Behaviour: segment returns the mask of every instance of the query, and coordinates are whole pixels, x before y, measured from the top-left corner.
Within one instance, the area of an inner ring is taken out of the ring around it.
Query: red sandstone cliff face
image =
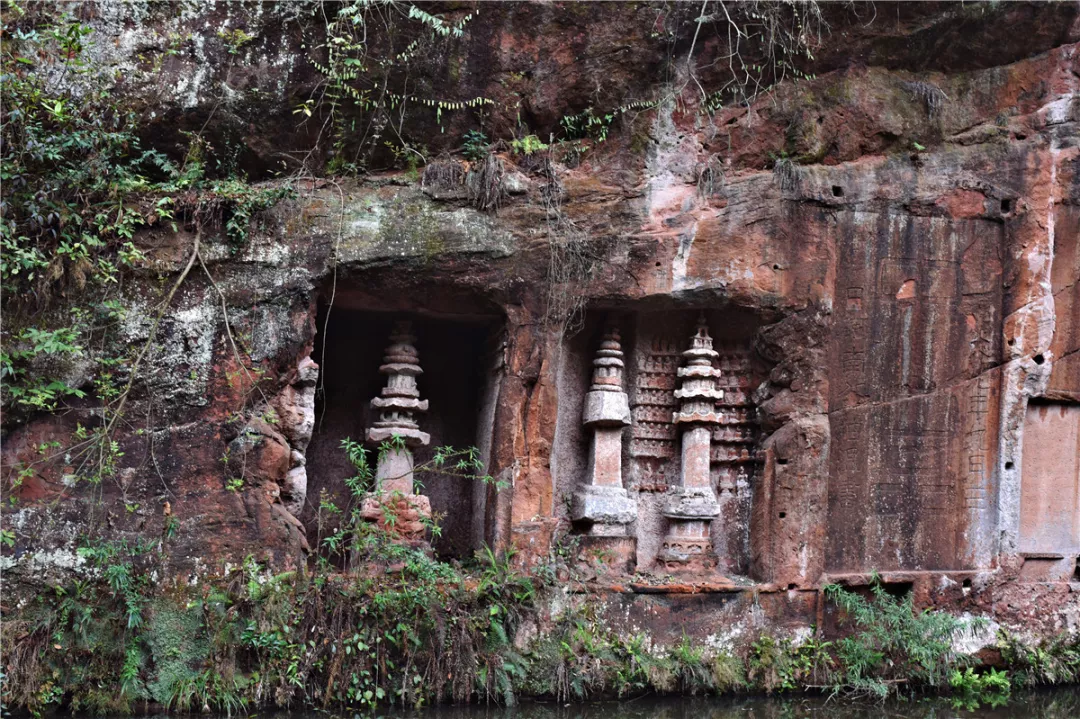
[[[1080,142],[1080,14],[1074,3],[969,9],[940,3],[882,6],[873,22],[827,8],[833,28],[813,64],[816,79],[783,83],[751,104],[704,115],[685,68],[695,14],[686,6],[515,4],[485,7],[446,62],[421,84],[461,74],[455,91],[494,98],[489,133],[510,138],[520,120],[542,138],[568,113],[661,97],[656,107],[627,115],[576,164],[501,153],[510,170],[498,212],[476,211],[460,189],[425,186],[401,172],[354,180],[306,180],[297,198],[269,212],[241,254],[230,258],[223,237],[202,237],[216,286],[193,274],[174,303],[133,411],[144,431],[123,436],[124,459],[115,486],[102,486],[104,531],[116,535],[160,535],[165,503],[180,522],[176,574],[190,577],[252,554],[286,567],[303,562],[316,532],[318,492],[341,493],[348,466],[336,450],[341,437],[361,435],[373,379],[363,374],[385,343],[383,311],[429,318],[432,330],[420,356],[445,383],[470,387],[432,410],[438,436],[482,448],[489,474],[512,485],[505,491],[434,481],[433,504],[451,523],[441,550],[462,555],[483,543],[517,547],[522,561],[534,561],[568,525],[567,505],[586,452],[575,411],[600,326],[614,319],[645,337],[649,322],[675,327],[705,309],[716,333],[726,325],[752,356],[756,462],[737,511],[713,529],[743,547],[731,566],[769,587],[813,588],[827,575],[927,572],[947,598],[986,610],[1013,591],[1001,579],[1068,581],[1080,547],[1075,531],[1046,540],[1037,508],[1046,492],[1072,504],[1071,523],[1080,524],[1077,490],[1066,490],[1079,448],[1066,444],[1080,397]],[[240,137],[245,165],[255,171],[313,140],[310,126],[295,127],[291,108],[315,82],[298,49],[301,21],[248,17],[264,33],[243,58],[194,66],[217,57],[208,37],[209,57],[171,56],[164,72],[189,84],[160,83],[154,132],[163,145],[175,131],[204,123],[218,138]],[[30,583],[78,564],[70,545],[85,525],[88,490],[64,484],[65,466],[39,465],[4,515],[18,542],[3,553],[7,571]],[[151,260],[125,291],[135,312],[124,332],[127,342],[146,341],[145,311],[157,298],[154,273],[180,270],[191,236],[149,232],[138,239]],[[78,408],[7,429],[3,450],[5,472],[45,441],[65,439],[89,411]],[[225,335],[219,291],[262,376],[255,402]],[[429,133],[431,154],[456,148],[471,119],[460,113],[439,133],[431,118],[417,118],[413,133]],[[552,297],[580,297],[585,330],[565,338],[548,318]],[[724,43],[712,35],[695,48],[701,83],[715,82]],[[225,103],[221,116],[207,120],[221,86],[266,92],[266,104]],[[586,269],[566,282],[553,281],[552,258],[568,241]],[[660,527],[642,509],[637,565],[647,569]],[[301,397],[310,360],[321,365],[326,391],[309,407]],[[1030,445],[1024,433],[1041,403],[1061,421]],[[245,487],[226,490],[225,455],[244,458]],[[980,577],[985,593],[952,593],[950,576]],[[947,99],[931,108],[912,89],[914,82],[931,83]],[[126,39],[138,30],[104,14],[99,27]],[[629,488],[647,509],[650,489],[640,482]],[[306,466],[305,498],[289,473]],[[257,419],[273,405],[284,426]]]

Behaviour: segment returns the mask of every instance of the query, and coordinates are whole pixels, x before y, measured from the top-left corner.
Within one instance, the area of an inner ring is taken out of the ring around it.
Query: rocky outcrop
[[[307,480],[305,451],[311,439],[315,423],[315,390],[318,377],[318,366],[310,357],[302,358],[297,368],[295,381],[282,389],[281,393],[276,396],[272,404],[282,433],[289,443],[290,451],[290,467],[284,479],[282,493],[286,509],[295,516],[299,516],[305,504],[307,492]]]
[[[474,486],[434,473],[425,494],[448,524],[435,549],[458,557],[485,544],[517,548],[523,565],[538,562],[588,511],[572,505],[588,479],[590,429],[581,425],[594,357],[613,318],[623,330],[631,424],[621,437],[621,480],[637,511],[595,512],[637,539],[618,548],[622,578],[654,569],[668,525],[662,504],[679,461],[668,398],[691,327],[703,311],[718,342],[717,380],[731,401],[708,427],[712,486],[721,507],[706,536],[724,572],[766,593],[815,591],[828,578],[860,583],[871,570],[920,587],[926,600],[1020,619],[1010,593],[1026,582],[1052,583],[1044,612],[1075,617],[1076,594],[1070,592],[1080,541],[1043,547],[1020,517],[1046,486],[1064,493],[1072,447],[1024,443],[1031,412],[1048,403],[1071,423],[1080,394],[1080,142],[1080,24],[1075,3],[966,8],[902,4],[887,27],[842,19],[838,7],[813,78],[781,83],[751,103],[704,112],[692,81],[710,84],[712,68],[690,78],[685,55],[693,47],[702,69],[724,49],[717,35],[692,43],[687,8],[642,4],[608,7],[510,3],[485,7],[446,62],[465,78],[457,89],[495,99],[487,130],[496,138],[518,136],[508,106],[542,139],[568,114],[647,98],[649,107],[620,115],[603,143],[590,141],[584,153],[557,148],[540,158],[495,147],[504,169],[497,210],[477,210],[464,183],[475,167],[455,155],[441,191],[400,170],[354,179],[295,179],[296,196],[264,214],[246,245],[233,254],[223,233],[202,238],[209,276],[190,275],[170,309],[132,403],[139,427],[122,436],[124,484],[100,487],[105,501],[138,506],[130,512],[110,510],[108,531],[118,536],[162,533],[164,502],[180,524],[173,561],[179,575],[198,575],[253,554],[280,566],[299,566],[319,540],[320,493],[342,497],[349,466],[336,454],[341,438],[363,436],[389,318],[416,318],[425,367],[431,411],[419,422],[433,443],[476,444],[493,483]],[[204,121],[211,132],[241,138],[244,163],[255,173],[312,136],[291,111],[318,79],[299,57],[307,20],[283,4],[249,17],[216,5],[209,18],[226,28],[243,21],[257,40],[228,61],[211,35],[165,61],[153,100],[159,139]],[[5,434],[4,467],[33,466],[5,517],[17,541],[3,556],[8,575],[35,584],[45,563],[63,570],[88,491],[65,484],[68,467],[34,461],[40,443],[64,438],[94,411],[77,403],[68,414],[37,417]],[[159,274],[180,271],[191,236],[152,229],[135,238],[148,260],[121,289],[130,312],[123,341],[145,342]],[[131,28],[103,10],[96,27],[120,40],[99,50],[123,69],[139,36],[159,50],[171,27],[192,27],[205,18],[153,17]],[[455,113],[442,134],[425,118],[411,132],[430,131],[430,153],[456,149],[472,119]],[[1035,451],[1061,457],[1064,474],[1027,479],[1025,458]],[[222,313],[222,302],[246,355],[238,359]],[[129,91],[138,94],[151,79],[133,71]],[[552,308],[583,307],[568,325]],[[810,600],[798,597],[800,616],[814,622]],[[699,585],[737,591],[702,574]],[[671,56],[651,34],[670,38]]]

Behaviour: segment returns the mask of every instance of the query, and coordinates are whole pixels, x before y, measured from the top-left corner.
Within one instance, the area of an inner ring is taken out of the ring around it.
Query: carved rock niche
[[[402,507],[408,539],[417,540],[424,534],[418,523],[429,507],[442,526],[441,536],[432,539],[433,548],[440,556],[466,558],[485,543],[491,530],[485,519],[488,487],[480,481],[430,469],[414,474],[415,483],[400,478],[431,460],[437,447],[480,448],[482,460],[490,447],[500,365],[503,324],[500,318],[473,314],[452,315],[415,312],[373,312],[335,305],[326,323],[326,308],[319,309],[314,357],[324,358],[324,387],[316,394],[315,429],[307,451],[308,499],[302,518],[312,541],[323,522],[323,536],[334,530],[337,518],[319,511],[321,497],[329,498],[339,507],[349,506],[349,495],[343,480],[355,473],[340,445],[345,437],[366,444],[372,469],[383,476],[383,489],[406,497]],[[376,470],[376,447],[389,433],[403,436],[406,449],[385,458],[383,467]],[[374,496],[364,501],[364,509],[372,511]]]
[[[751,399],[754,390],[767,375],[768,367],[754,354],[751,343],[760,323],[753,313],[736,309],[679,309],[632,312],[618,309],[589,311],[582,330],[564,343],[559,389],[560,404],[552,461],[557,493],[574,532],[579,535],[583,560],[601,574],[651,570],[706,577],[718,574],[747,575],[749,570],[749,516],[755,480],[760,474],[759,432]]]

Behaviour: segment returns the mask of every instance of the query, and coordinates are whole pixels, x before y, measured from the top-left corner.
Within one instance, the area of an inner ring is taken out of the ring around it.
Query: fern
[[[824,587],[825,596],[840,609],[847,620],[854,624],[857,631],[835,643],[836,657],[841,669],[832,686],[833,692],[870,695],[883,698],[894,692],[899,685],[906,683],[931,687],[943,687],[953,669],[969,664],[970,658],[953,650],[954,641],[983,626],[984,620],[966,621],[940,611],[915,609],[911,591],[898,598],[889,593],[878,575],[874,574],[870,586],[871,598],[867,598],[834,584]]]

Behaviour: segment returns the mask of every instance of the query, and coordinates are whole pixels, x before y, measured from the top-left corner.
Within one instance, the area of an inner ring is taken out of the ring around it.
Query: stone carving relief
[[[686,364],[676,370],[682,386],[673,393],[679,405],[671,420],[681,431],[681,460],[679,485],[669,489],[662,512],[669,522],[668,533],[663,542],[659,561],[668,567],[713,568],[717,562],[710,536],[710,525],[720,511],[712,485],[711,465],[713,432],[723,421],[716,404],[724,398],[724,391],[716,385],[722,374],[714,365],[719,356],[714,347],[703,315],[689,347],[682,354]]]
[[[431,517],[430,499],[413,492],[413,448],[430,444],[430,435],[420,429],[415,415],[428,411],[428,401],[420,399],[416,379],[422,372],[410,323],[404,320],[396,325],[379,371],[388,377],[380,396],[371,400],[371,405],[378,413],[379,417],[366,432],[368,441],[375,444],[400,441],[400,444],[380,453],[375,474],[376,489],[363,500],[360,516],[369,521],[377,522],[405,540],[422,541],[426,529],[424,520]],[[385,519],[388,512],[394,513],[395,520],[392,526]]]
[[[686,313],[640,317],[633,356],[630,393],[631,427],[626,455],[629,488],[638,492],[639,501],[650,507],[637,531],[660,533],[660,539],[647,541],[641,561],[657,561],[673,569],[716,567],[726,572],[746,573],[749,560],[749,520],[752,483],[760,474],[759,431],[751,397],[757,382],[749,340],[714,340],[708,323],[694,327]],[[704,450],[697,469],[690,469],[691,483],[686,485],[687,434],[691,444]],[[704,400],[699,410],[713,421],[696,423],[678,419]],[[705,391],[711,396],[689,399],[697,391]],[[686,376],[690,368],[692,374],[703,372],[709,376]],[[680,328],[689,335],[676,335]]]
[[[719,383],[725,394],[716,404],[723,421],[713,429],[711,457],[713,484],[716,490],[720,513],[713,534],[713,546],[717,552],[722,572],[744,573],[748,570],[749,538],[747,530],[750,520],[752,483],[760,476],[759,433],[751,398],[756,385],[749,346],[730,342],[716,345],[719,353],[718,363],[721,373]]]
[[[677,433],[672,417],[677,405],[674,394],[676,386],[676,373],[681,361],[680,351],[675,340],[662,337],[653,337],[646,340],[646,348],[637,353],[637,370],[633,402],[630,453],[634,460],[635,478],[639,487],[665,491],[670,481],[671,462],[677,455]]]
[[[305,453],[314,429],[315,409],[315,391],[320,367],[309,357],[303,357],[297,368],[297,378],[274,399],[273,406],[278,417],[278,427],[290,445],[290,467],[284,479],[281,491],[282,503],[294,517],[299,517],[306,501],[308,480]]]
[[[618,330],[612,329],[606,334],[593,362],[594,366],[592,384],[586,396],[582,423],[592,434],[586,483],[573,495],[572,520],[587,525],[587,533],[593,536],[625,536],[627,525],[636,519],[636,505],[629,497],[622,481],[622,437],[624,428],[632,422],[627,396],[623,387],[624,354],[621,348]]]
[[[744,474],[753,472],[753,466],[757,461],[756,444],[758,440],[757,425],[752,413],[751,397],[753,380],[750,363],[749,350],[745,348],[727,347],[718,349],[718,363],[720,371],[719,386],[725,395],[716,403],[722,414],[722,422],[713,429],[712,463],[720,465],[721,487],[726,488],[731,486],[727,480],[737,475],[741,469]]]
[[[631,423],[631,412],[624,384],[625,363],[618,329],[612,328],[606,332],[593,359],[592,380],[584,399],[581,421],[590,438],[588,460],[584,480],[578,486],[571,500],[571,518],[575,526],[584,532],[580,538],[581,559],[584,565],[599,573],[632,572],[636,561],[636,537],[630,530],[637,517],[637,502],[629,496],[623,482],[623,432]]]

